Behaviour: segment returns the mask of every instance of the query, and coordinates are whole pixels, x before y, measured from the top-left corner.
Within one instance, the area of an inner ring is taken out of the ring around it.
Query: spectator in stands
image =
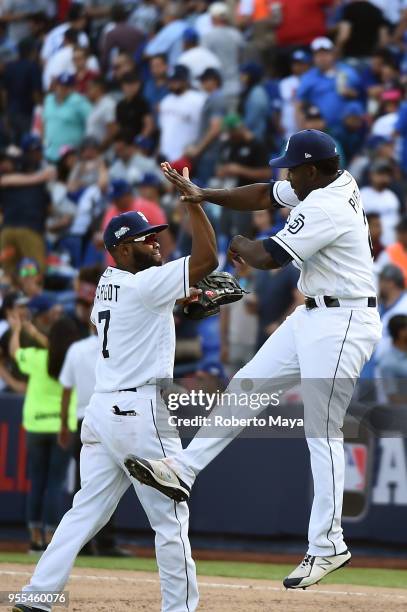
[[[361,194],[364,207],[366,213],[376,212],[380,215],[382,230],[382,242],[385,247],[393,244],[395,240],[395,229],[400,217],[400,202],[397,196],[390,187],[392,181],[394,177],[392,165],[386,160],[377,159],[371,166],[369,176],[369,184],[361,188]]]
[[[111,9],[111,23],[107,29],[102,33],[100,40],[100,50],[101,66],[103,71],[106,72],[110,69],[110,63],[113,52],[117,55],[117,52],[124,53],[134,57],[141,55],[141,47],[144,41],[144,34],[134,26],[127,22],[127,13],[125,7],[120,4],[114,4]]]
[[[237,303],[229,305],[221,310],[221,361],[227,367],[228,375],[232,376],[255,354],[258,325],[258,319],[256,309],[253,305],[253,294],[255,279],[255,271],[246,264],[237,264],[233,273],[238,279],[240,284],[248,293]]]
[[[35,50],[32,44],[28,42],[22,41],[18,45],[18,59],[7,63],[5,67],[3,76],[4,92],[4,105],[8,120],[12,142],[19,143],[23,134],[30,131],[34,106],[39,103],[41,98],[41,73],[40,68],[35,59]]]
[[[291,74],[280,80],[279,87],[279,92],[282,100],[281,109],[281,125],[284,131],[285,138],[288,138],[299,129],[298,122],[296,115],[295,104],[298,89],[300,82],[300,77],[309,70],[311,62],[311,56],[306,52],[302,50],[296,50],[291,56]]]
[[[74,280],[75,300],[74,312],[72,318],[78,330],[80,338],[88,338],[90,330],[90,317],[94,301],[96,288],[100,278],[104,270],[104,266],[97,264],[80,267],[78,275]]]
[[[396,124],[398,117],[398,113],[402,96],[400,89],[385,90],[380,96],[381,103],[378,111],[378,115],[371,128],[371,132],[372,136],[380,136],[385,138],[392,137],[396,128]]]
[[[400,135],[401,145],[401,155],[400,164],[402,169],[405,176],[407,176],[407,101],[404,101],[400,106],[397,119],[394,127],[396,135]]]
[[[153,112],[155,117],[157,116],[159,105],[162,100],[169,92],[167,81],[168,67],[166,56],[162,54],[159,54],[149,59],[149,70],[150,74],[146,79],[144,83],[143,94]]]
[[[56,80],[55,89],[53,93],[49,93],[45,98],[43,114],[45,153],[48,160],[55,162],[59,159],[59,153],[62,147],[69,145],[76,148],[81,142],[85,134],[87,119],[91,110],[91,104],[85,97],[79,94],[74,91],[74,76],[63,72]]]
[[[222,186],[227,187],[241,186],[253,182],[267,180],[270,174],[270,170],[268,165],[269,157],[266,149],[263,144],[257,141],[244,125],[240,117],[235,114],[229,114],[224,118],[223,125],[226,138],[222,143],[219,161],[217,168],[217,176]],[[220,232],[228,240],[235,234],[250,235],[251,228],[247,221],[247,214],[222,207],[220,218]]]
[[[61,48],[66,30],[71,29],[78,31],[78,41],[81,46],[89,46],[89,40],[85,32],[86,24],[86,16],[83,4],[75,2],[71,4],[67,17],[67,22],[58,25],[54,28],[46,35],[41,51],[41,59],[44,65],[45,65],[52,56],[55,53]]]
[[[170,93],[161,101],[159,109],[160,144],[159,146],[161,155],[170,162],[177,160],[183,156],[187,147],[196,143],[198,139],[205,99],[204,93],[191,89],[189,81],[190,77],[188,70],[185,66],[177,65],[169,75],[169,85]]]
[[[311,48],[313,52],[314,67],[302,75],[297,93],[299,113],[301,112],[302,104],[307,103],[318,107],[330,128],[339,123],[347,101],[358,98],[360,81],[359,77],[356,71],[346,64],[337,62],[333,43],[330,39],[322,37],[312,41]]]
[[[107,94],[105,82],[102,77],[94,77],[87,82],[86,91],[87,97],[92,104],[92,108],[87,118],[86,131],[86,136],[96,139],[100,144],[102,150],[105,150],[110,144],[113,139],[115,128],[116,103],[111,95]]]
[[[383,380],[383,386],[387,396],[387,400],[393,404],[407,406],[407,400],[407,314],[400,314],[394,316],[389,320],[388,327],[391,340],[387,349],[380,357],[379,366],[379,370],[380,376]]]
[[[191,85],[195,88],[199,88],[199,78],[206,69],[211,68],[221,72],[221,63],[217,56],[211,51],[200,44],[200,39],[197,31],[192,28],[187,28],[183,33],[183,52],[178,59],[177,65],[181,65],[186,66],[189,71],[191,80]]]
[[[50,330],[54,323],[61,318],[63,310],[61,305],[56,302],[56,299],[47,293],[44,292],[35,296],[28,302],[27,306],[30,312],[33,324],[37,328],[39,332],[46,336],[49,336]]]
[[[130,138],[134,138],[139,135],[149,137],[153,134],[154,128],[154,122],[150,106],[144,98],[141,89],[141,76],[136,72],[125,74],[121,81],[121,89],[123,94],[123,98],[118,104],[116,108],[116,120],[118,129],[126,132]]]
[[[75,67],[73,62],[74,48],[78,40],[78,31],[69,27],[64,33],[61,47],[50,57],[44,67],[42,78],[43,90],[47,93],[51,88],[55,79],[61,74],[64,73],[75,74]]]
[[[384,250],[384,246],[381,239],[382,235],[382,226],[380,213],[370,212],[372,213],[367,213],[366,218],[369,226],[369,230],[372,244],[373,257],[374,261],[377,261],[378,257]]]
[[[120,88],[123,77],[129,73],[132,73],[136,71],[136,63],[133,58],[129,55],[124,53],[120,53],[112,59],[111,68],[111,76],[110,85],[111,93],[117,100],[121,99],[122,95]]]
[[[3,21],[0,20],[0,68],[3,68],[5,64],[14,60],[17,58],[17,47],[13,40],[9,37],[8,32],[7,24]]]
[[[306,2],[303,0],[280,0],[278,3],[273,0],[271,4],[271,9],[274,16],[274,21],[277,25],[276,30],[276,42],[279,47],[283,47],[290,51],[293,46],[308,46],[316,37],[323,37],[327,35],[326,18],[326,9],[333,4],[333,0],[310,0]]]
[[[61,498],[70,456],[68,451],[61,449],[57,442],[57,435],[60,429],[60,410],[62,387],[58,381],[64,358],[69,347],[78,337],[76,327],[71,320],[63,318],[55,322],[50,331],[49,340],[43,338],[43,348],[22,348],[20,342],[22,324],[18,316],[12,316],[11,321],[12,333],[10,341],[10,352],[21,371],[28,376],[28,385],[23,408],[23,426],[27,433],[28,462],[31,488],[28,494],[28,525],[30,532],[30,552],[41,552],[49,543],[61,517]],[[76,427],[74,402],[70,405],[69,426],[73,432]]]
[[[115,216],[124,212],[135,211],[142,213],[152,225],[159,225],[167,223],[166,217],[164,212],[157,203],[139,197],[135,197],[130,184],[121,179],[112,181],[108,195],[109,200],[113,203],[107,209],[103,218],[101,231],[103,232],[111,219]],[[102,233],[96,236],[100,247],[103,243]],[[108,265],[114,265],[111,258],[107,256]],[[168,229],[161,233],[164,235],[168,234]],[[161,244],[162,236],[159,236],[160,245]]]
[[[303,302],[303,297],[297,289],[297,284],[299,276],[298,270],[291,265],[276,270],[256,271],[255,282],[255,290],[256,304],[259,321],[256,350],[261,347],[268,338],[294,309]]]
[[[355,156],[360,152],[364,144],[368,130],[365,118],[365,112],[362,104],[358,101],[350,101],[345,105],[341,119],[341,124],[333,128],[330,132],[340,146],[343,157],[343,164],[347,167]]]
[[[389,26],[383,15],[382,11],[367,0],[351,0],[343,6],[341,14],[341,19],[337,27],[336,45],[340,54],[347,57],[362,59],[366,58],[372,54],[375,48],[380,47],[385,47],[389,42]]]
[[[21,167],[24,172],[36,172],[42,170],[46,167],[46,163],[43,157],[43,150],[41,137],[36,134],[30,133],[25,133],[20,142],[22,153]]]
[[[75,76],[75,89],[79,94],[87,95],[87,85],[91,80],[96,78],[100,74],[99,63],[95,57],[89,55],[89,48],[76,45],[73,50],[73,72]]]
[[[214,175],[220,152],[220,137],[223,119],[226,114],[226,102],[222,87],[222,80],[219,71],[212,68],[208,68],[201,74],[200,79],[202,89],[207,95],[203,109],[199,135],[196,143],[188,147],[185,151],[186,155],[194,160],[195,167],[194,174],[197,180],[203,185],[207,185],[209,181]]]
[[[209,7],[209,11],[212,22],[212,27],[206,34],[202,36],[201,44],[215,54],[220,61],[224,92],[228,102],[228,110],[236,110],[238,98],[240,91],[239,67],[245,43],[244,38],[237,28],[230,26],[230,12],[227,4],[223,2],[215,2]]]
[[[134,139],[131,139],[126,132],[121,131],[116,136],[113,143],[114,159],[109,169],[109,178],[111,181],[116,180],[124,180],[131,185],[134,185],[141,180],[145,169],[139,165],[139,158],[136,153],[136,147],[134,143]],[[155,162],[152,158],[152,162],[155,167]]]
[[[241,91],[238,109],[245,125],[259,141],[264,141],[267,135],[267,128],[270,115],[270,105],[268,96],[262,83],[263,75],[263,71],[261,66],[254,62],[248,62],[240,67],[240,76],[242,89]]]
[[[45,268],[45,248],[44,237],[45,221],[49,204],[49,197],[46,187],[46,182],[53,178],[54,173],[47,168],[36,173],[26,174],[15,174],[15,160],[9,157],[4,157],[0,162],[0,206],[3,216],[2,229],[0,241],[2,261],[4,269],[8,274],[15,274],[18,263],[23,257],[35,258],[42,272]]]
[[[72,199],[68,196],[68,180],[71,172],[77,161],[77,151],[69,147],[62,151],[60,158],[57,163],[57,174],[54,181],[51,181],[48,185],[51,203],[48,217],[46,221],[47,237],[47,241],[52,245],[58,241],[65,233],[71,225],[77,209],[76,205]]]
[[[39,295],[43,292],[44,286],[44,277],[39,268],[37,261],[31,258],[25,257],[18,263],[17,280],[19,287],[25,296],[30,299]]]
[[[80,194],[88,187],[97,185],[101,192],[106,192],[108,185],[108,174],[105,162],[101,154],[99,143],[95,138],[88,136],[81,142],[79,159],[73,167],[70,174],[67,187],[70,194]]]
[[[166,55],[169,65],[172,67],[176,65],[178,59],[182,52],[182,35],[184,31],[188,26],[187,22],[183,19],[180,6],[174,2],[170,2],[164,6],[161,17],[163,26],[151,39],[147,44],[145,48],[145,55],[149,58],[161,54]]]
[[[2,0],[0,8],[0,18],[4,23],[8,24],[8,29],[10,38],[16,45],[29,35],[29,31],[28,20],[31,15],[42,11],[46,12],[49,8],[49,4],[48,0]]]
[[[32,345],[33,340],[26,330],[26,324],[29,315],[27,305],[29,298],[16,291],[9,291],[3,298],[0,310],[0,389],[18,393],[25,393],[27,385],[27,379],[18,369],[14,361],[10,356],[9,345],[11,333],[10,322],[14,316],[18,317],[22,322],[23,326],[22,339],[22,345],[27,346]]]
[[[147,36],[153,35],[157,29],[157,25],[159,18],[159,8],[157,0],[141,0],[141,2],[137,4],[134,10],[129,17],[128,21],[132,25],[143,32]]]
[[[375,352],[375,359],[376,363],[380,363],[381,356],[390,347],[389,332],[388,326],[391,318],[396,315],[400,314],[407,315],[407,293],[405,289],[405,277],[402,270],[396,265],[388,264],[384,266],[379,275],[379,288],[378,292],[379,302],[379,312],[383,326],[382,337],[376,347]]]

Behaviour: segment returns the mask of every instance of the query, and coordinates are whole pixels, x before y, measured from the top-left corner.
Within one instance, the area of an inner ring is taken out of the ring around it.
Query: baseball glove
[[[220,310],[220,306],[240,300],[247,291],[241,288],[236,278],[228,272],[213,272],[197,283],[195,287],[202,290],[202,293],[196,297],[184,307],[184,313],[187,318],[197,320],[218,314]]]

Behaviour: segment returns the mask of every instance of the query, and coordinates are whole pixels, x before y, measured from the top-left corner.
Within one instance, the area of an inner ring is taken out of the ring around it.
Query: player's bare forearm
[[[211,202],[230,209],[241,211],[251,211],[269,209],[271,204],[270,197],[270,187],[268,183],[255,183],[250,185],[228,189],[203,189],[203,196],[205,201]]]
[[[274,261],[272,257],[265,249],[261,241],[252,241],[243,236],[239,235],[233,238],[229,247],[229,254],[232,260],[242,260],[254,268],[259,269],[276,269],[282,267],[278,263]]]
[[[190,204],[188,208],[190,218],[192,234],[192,245],[191,256],[189,262],[189,280],[191,285],[201,280],[218,266],[217,247],[215,234],[213,228],[204,211],[201,205]]]
[[[270,187],[269,183],[255,183],[250,185],[229,189],[202,189],[189,180],[189,177],[182,176],[175,170],[171,166],[168,162],[164,162],[161,166],[165,177],[179,190],[181,195],[180,199],[185,202],[198,203],[206,201],[211,202],[230,209],[244,211],[263,210],[269,208],[271,204],[270,195]]]

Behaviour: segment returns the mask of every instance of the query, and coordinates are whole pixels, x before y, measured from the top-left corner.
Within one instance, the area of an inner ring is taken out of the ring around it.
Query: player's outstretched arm
[[[242,262],[242,261],[257,269],[276,269],[281,267],[281,263],[277,262],[268,251],[264,248],[262,241],[256,241],[250,240],[243,236],[237,235],[232,240],[229,246],[228,255],[232,261]]]
[[[192,237],[192,246],[191,255],[189,261],[189,284],[192,286],[218,267],[217,247],[215,234],[213,228],[200,204],[196,204],[190,203],[188,209],[190,218]],[[188,178],[188,169],[185,167],[183,171],[184,177]]]
[[[210,202],[235,210],[248,211],[268,209],[271,205],[270,194],[270,185],[267,183],[256,183],[246,186],[229,189],[203,189],[194,184],[189,178],[184,175],[182,176],[175,170],[171,166],[168,162],[163,162],[161,167],[165,176],[181,193],[181,201],[188,203],[201,203],[205,201]]]

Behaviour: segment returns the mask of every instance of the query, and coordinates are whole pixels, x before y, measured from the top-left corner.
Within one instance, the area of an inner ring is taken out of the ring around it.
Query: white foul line
[[[303,590],[300,589],[294,590],[303,594],[322,595],[354,596],[361,597],[378,597],[407,600],[407,595],[403,595],[390,593],[374,592],[341,591],[327,590],[323,590],[319,589]],[[259,586],[243,584],[208,582],[198,581],[199,586],[209,588],[215,589],[219,588],[235,590],[266,591],[285,593],[288,590],[282,587],[265,586]],[[84,575],[71,574],[69,579],[96,581],[104,581],[118,582],[123,581],[132,583],[159,584],[159,579],[151,578],[142,578],[122,576]],[[17,576],[31,576],[32,572],[22,571],[0,570],[0,575]]]

